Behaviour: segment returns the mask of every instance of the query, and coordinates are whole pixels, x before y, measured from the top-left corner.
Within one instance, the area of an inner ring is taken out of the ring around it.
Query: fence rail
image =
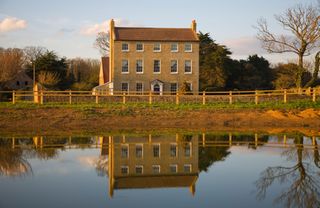
[[[319,99],[320,92],[320,88],[308,88],[304,89],[300,88],[298,89],[270,90],[238,91],[195,92],[187,92],[183,93],[175,92],[162,92],[158,93],[146,91],[69,91],[0,91],[0,102],[8,101],[14,104],[21,101],[27,101],[41,104],[48,103],[64,103],[68,104],[79,103],[124,103],[122,104],[131,103],[147,103],[151,104],[156,103],[174,103],[178,105],[182,103],[196,103],[205,105],[212,103],[226,103],[233,104],[238,102],[247,103],[253,103],[257,104],[269,101],[274,101],[286,103],[290,101],[307,100],[315,102]]]

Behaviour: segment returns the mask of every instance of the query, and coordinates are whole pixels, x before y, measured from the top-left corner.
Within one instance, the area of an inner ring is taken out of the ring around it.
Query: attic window
[[[25,81],[25,85],[28,85],[28,81]]]
[[[16,85],[19,86],[20,84],[19,80],[18,82],[17,80]]]

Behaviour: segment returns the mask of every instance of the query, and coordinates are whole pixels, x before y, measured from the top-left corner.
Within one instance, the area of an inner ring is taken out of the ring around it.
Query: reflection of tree
[[[315,144],[314,151],[314,163],[319,169],[320,167],[320,158],[319,154],[318,145],[316,140],[314,140],[314,146]]]
[[[303,147],[303,137],[299,136],[295,140],[296,147],[284,152],[284,156],[285,154],[288,159],[295,159],[296,163],[294,166],[288,167],[276,166],[278,167],[269,167],[261,173],[260,179],[256,181],[257,193],[257,198],[261,200],[265,198],[268,187],[272,185],[276,181],[282,184],[291,184],[286,191],[282,192],[274,201],[276,203],[284,203],[286,207],[320,207],[320,171],[315,168],[310,162],[306,162],[306,159],[310,158],[311,155],[305,154]],[[319,153],[316,148],[314,151],[314,161],[318,166],[319,158]]]
[[[12,149],[4,147],[5,148],[0,148],[0,175],[11,176],[24,176],[30,174],[28,173],[32,173],[32,169],[30,165],[26,159],[24,157],[23,150],[19,149]]]
[[[107,155],[103,155],[99,157],[95,164],[96,171],[98,175],[98,176],[102,176],[103,177],[107,175],[108,171],[108,157]]]
[[[222,161],[231,153],[228,151],[229,147],[208,146],[202,147],[204,146],[199,146],[199,171],[207,171],[209,167],[218,161]],[[207,135],[206,138],[207,141],[222,141],[226,139],[226,136]]]

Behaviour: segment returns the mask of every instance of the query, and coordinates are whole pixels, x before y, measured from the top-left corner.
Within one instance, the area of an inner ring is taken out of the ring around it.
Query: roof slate
[[[196,33],[194,33],[192,29],[188,28],[147,28],[127,27],[115,27],[115,40],[118,41],[175,41],[179,42],[184,41],[191,41],[189,42],[199,41],[198,37],[197,37]]]

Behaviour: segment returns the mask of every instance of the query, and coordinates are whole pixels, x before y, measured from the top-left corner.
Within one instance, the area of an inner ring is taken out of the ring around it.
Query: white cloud
[[[259,54],[266,53],[261,47],[259,40],[255,37],[247,36],[248,37],[243,37],[232,39],[227,40],[223,41],[223,45],[224,43],[233,53],[233,55],[238,56],[246,56],[254,54]]]
[[[87,26],[85,26],[80,30],[80,34],[88,36],[93,36],[100,32],[108,32],[109,28],[109,20],[108,20],[101,23],[92,24]],[[128,21],[129,20],[119,19],[114,19],[116,27],[117,26],[133,26],[133,24]]]
[[[13,17],[6,17],[6,18],[0,21],[0,33],[3,32],[7,32],[17,30],[25,29],[27,26],[27,22],[24,20]]]

